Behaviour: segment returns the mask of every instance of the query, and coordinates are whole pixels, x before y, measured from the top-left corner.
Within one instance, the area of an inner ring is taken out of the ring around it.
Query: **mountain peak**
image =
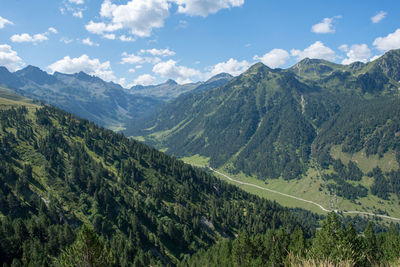
[[[4,66],[0,66],[0,73],[10,73],[10,71]]]
[[[80,81],[95,82],[102,81],[101,79],[95,76],[90,75],[82,71],[78,72],[80,73],[75,73],[74,76],[76,79],[82,80]]]
[[[173,85],[177,85],[178,84],[175,80],[169,79],[163,84]]]
[[[233,76],[228,73],[220,73],[210,78],[206,81],[206,83],[211,82],[218,80],[223,79],[229,80],[233,78]]]
[[[34,82],[40,85],[47,84],[52,84],[56,82],[56,80],[53,76],[42,70],[38,67],[30,65],[14,73],[18,76],[18,77],[26,79]]]
[[[243,73],[249,73],[263,71],[271,71],[272,69],[262,63],[263,62],[259,62],[253,65],[246,71]]]

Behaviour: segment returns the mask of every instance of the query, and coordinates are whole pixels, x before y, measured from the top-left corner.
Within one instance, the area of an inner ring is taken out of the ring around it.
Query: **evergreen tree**
[[[83,225],[81,229],[75,242],[61,254],[54,264],[67,267],[73,266],[80,267],[101,267],[112,266],[116,263],[113,255],[111,251],[101,240],[92,229],[85,225]]]

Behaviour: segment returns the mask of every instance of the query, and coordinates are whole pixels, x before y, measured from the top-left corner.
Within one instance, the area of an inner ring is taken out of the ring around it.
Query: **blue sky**
[[[1,0],[0,19],[0,65],[5,66],[12,72],[28,65],[37,66],[50,73],[57,71],[65,73],[85,72],[128,87],[134,84],[156,84],[171,78],[181,83],[204,80],[222,71],[237,75],[259,60],[272,68],[288,68],[305,57],[326,59],[334,62],[346,64],[356,61],[369,62],[389,50],[400,48],[400,0],[379,1],[371,0],[337,0],[333,1],[313,0],[302,1],[290,0],[113,0]]]

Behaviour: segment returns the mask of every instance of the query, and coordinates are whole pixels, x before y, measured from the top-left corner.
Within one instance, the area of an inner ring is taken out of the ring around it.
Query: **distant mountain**
[[[83,72],[72,74],[65,74],[57,72],[51,75],[34,66],[27,66],[27,67],[14,73],[9,72],[5,67],[0,67],[0,84],[15,90],[17,93],[30,98],[40,100],[56,106],[82,117],[93,121],[101,125],[114,130],[123,130],[128,122],[144,116],[164,102],[174,99],[181,94],[195,89],[200,86],[208,88],[222,84],[230,79],[229,75],[224,75],[224,78],[220,78],[218,82],[201,82],[190,84],[180,85],[171,80],[159,85],[151,86],[136,86],[129,90],[123,88],[119,85],[111,82],[106,82],[97,77],[89,75]]]
[[[226,73],[222,73],[215,76],[204,82],[190,83],[181,85],[177,83],[173,80],[167,80],[165,83],[157,85],[145,86],[137,85],[132,87],[129,92],[130,94],[151,97],[168,101],[172,100],[176,98],[180,95],[192,91],[203,92],[216,87],[221,86],[225,84],[230,81],[234,77]]]
[[[288,180],[303,178],[319,170],[322,177],[320,191],[325,193],[333,192],[346,199],[352,200],[364,198],[368,194],[383,196],[388,199],[391,194],[400,196],[400,187],[396,183],[400,161],[400,101],[399,97],[400,83],[400,50],[393,50],[376,60],[366,64],[358,62],[348,65],[342,65],[315,59],[305,59],[288,69],[271,69],[261,63],[254,65],[241,75],[234,78],[224,85],[203,93],[182,95],[150,116],[140,125],[136,124],[130,135],[143,137],[149,144],[165,149],[171,154],[180,157],[189,157],[197,154],[209,159],[210,165],[216,168],[221,167],[233,173],[243,172],[261,179],[281,178]],[[369,173],[375,167],[386,168],[382,179]],[[362,176],[366,182],[368,173],[374,179],[366,183],[361,181]],[[383,160],[369,158],[375,156]],[[318,165],[327,170],[320,170]]]

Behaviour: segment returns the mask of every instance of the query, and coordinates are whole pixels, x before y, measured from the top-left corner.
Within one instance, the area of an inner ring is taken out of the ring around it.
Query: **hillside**
[[[399,65],[400,50],[393,50],[376,60],[366,64],[358,62],[348,65],[340,65],[322,60],[305,59],[289,69],[271,69],[259,63],[225,85],[201,94],[189,94],[179,97],[135,126],[129,134],[143,138],[148,143],[178,157],[201,157],[213,167],[243,176],[259,178],[273,184],[278,180],[284,186],[298,180],[317,185],[310,192],[292,191],[303,196],[316,197],[328,205],[332,195],[342,199],[345,208],[357,208],[357,204],[377,212],[400,215],[400,210],[397,206],[399,190],[398,185],[400,156],[399,137],[400,122],[397,115],[400,102],[399,95]],[[378,202],[385,203],[377,208]]]
[[[51,264],[67,246],[73,243],[82,224],[88,225],[98,234],[115,257],[115,265],[124,266],[133,263],[137,266],[160,265],[175,265],[184,258],[227,237],[233,238],[240,230],[250,234],[264,233],[269,229],[285,228],[290,232],[297,227],[301,227],[306,236],[310,236],[316,227],[319,217],[303,210],[283,208],[277,204],[252,195],[225,183],[202,171],[135,141],[100,127],[89,121],[79,119],[70,114],[49,106],[40,106],[25,102],[1,98],[2,108],[0,112],[0,227],[0,257],[2,263],[42,266]]]

